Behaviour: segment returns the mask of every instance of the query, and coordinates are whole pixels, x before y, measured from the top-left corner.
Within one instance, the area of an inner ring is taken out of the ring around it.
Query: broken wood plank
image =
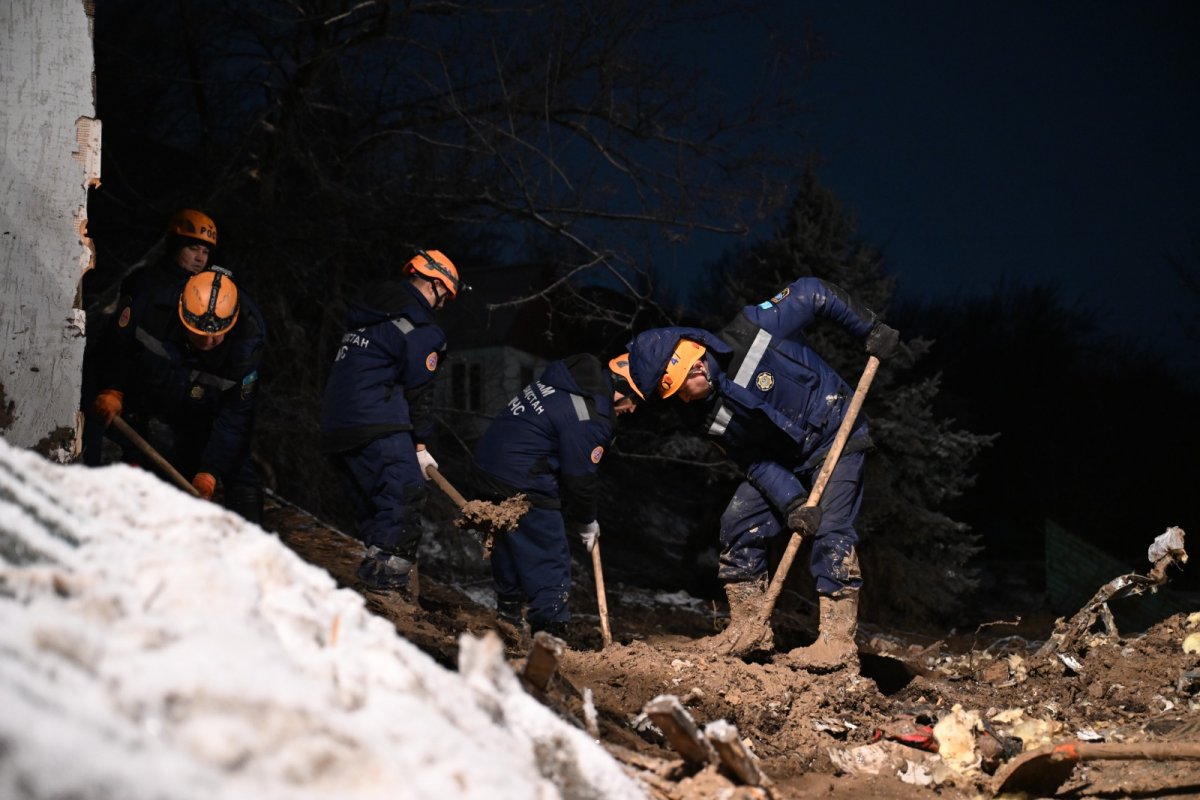
[[[664,734],[669,744],[687,761],[694,764],[716,763],[717,758],[716,753],[707,739],[702,735],[695,722],[676,696],[672,695],[659,695],[645,705],[644,711]]]
[[[534,634],[531,649],[527,657],[525,666],[522,674],[523,678],[540,691],[545,691],[550,681],[556,672],[565,648],[565,642],[544,631],[539,631]]]
[[[741,739],[736,726],[722,719],[713,721],[706,726],[704,733],[719,757],[720,763],[724,766],[746,785],[762,788],[768,788],[770,782],[759,766],[758,758],[746,746]]]

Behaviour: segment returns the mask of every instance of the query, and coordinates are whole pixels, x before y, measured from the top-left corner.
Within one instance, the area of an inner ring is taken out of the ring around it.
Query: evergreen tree
[[[870,454],[863,508],[858,521],[865,584],[863,595],[864,615],[877,620],[936,621],[955,617],[977,584],[977,572],[969,562],[980,549],[976,534],[944,512],[946,505],[972,484],[971,461],[994,437],[962,430],[952,419],[939,419],[932,410],[941,383],[938,375],[914,381],[905,372],[930,350],[931,340],[903,337],[904,345],[879,370],[864,408],[877,449]],[[705,304],[719,311],[719,328],[743,306],[769,298],[797,278],[810,275],[837,285],[883,315],[893,294],[894,279],[884,273],[882,254],[855,239],[856,225],[809,168],[789,214],[773,238],[717,264]],[[862,344],[836,324],[821,320],[809,331],[811,344],[854,387],[867,361]]]

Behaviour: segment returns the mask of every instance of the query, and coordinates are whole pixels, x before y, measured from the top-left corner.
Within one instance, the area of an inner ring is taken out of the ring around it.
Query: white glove
[[[438,468],[438,463],[427,449],[419,447],[416,451],[417,460],[423,476],[425,480],[431,480],[427,471],[429,467]]]
[[[600,535],[600,528],[598,521],[594,520],[580,526],[577,531],[580,538],[589,553],[593,551],[595,545]]]

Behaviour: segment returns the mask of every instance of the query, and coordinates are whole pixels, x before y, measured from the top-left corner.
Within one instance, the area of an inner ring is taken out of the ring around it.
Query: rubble
[[[598,740],[656,800],[700,800],[712,797],[781,799],[817,795],[838,800],[860,797],[969,799],[994,796],[1001,771],[1023,754],[1071,742],[1109,744],[1155,741],[1200,741],[1200,662],[1182,646],[1187,637],[1200,631],[1200,615],[1174,615],[1138,636],[1108,630],[1098,609],[1112,594],[1083,608],[1096,628],[1076,627],[1078,638],[1054,640],[1064,648],[1043,653],[1052,631],[1018,619],[981,626],[963,649],[961,637],[915,642],[893,632],[863,632],[861,675],[820,675],[795,672],[769,658],[747,661],[698,652],[694,641],[712,633],[712,610],[695,599],[671,597],[670,602],[620,586],[611,591],[615,644],[602,646],[594,614],[586,614],[592,589],[583,572],[571,600],[580,613],[542,699]],[[1061,792],[1065,797],[1084,785],[1138,787],[1143,794],[1176,793],[1200,787],[1200,767],[1189,762],[1172,763],[1169,773],[1143,771],[1139,762],[1097,761],[1073,765]],[[429,638],[420,618],[476,632],[495,626],[491,610],[468,603],[451,586],[433,585],[415,619],[392,619],[406,637]],[[1162,584],[1153,573],[1121,585],[1145,591]],[[321,560],[329,554],[313,554],[312,531],[292,546]],[[805,634],[776,626],[783,647]],[[339,559],[332,559],[336,575],[352,581]],[[1168,548],[1165,558],[1179,564],[1182,552]],[[511,658],[514,670],[522,670],[522,657]]]

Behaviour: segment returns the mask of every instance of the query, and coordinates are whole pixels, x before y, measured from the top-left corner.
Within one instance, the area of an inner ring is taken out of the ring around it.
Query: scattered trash
[[[939,743],[935,736],[933,726],[921,724],[913,717],[900,719],[875,729],[872,742],[884,739],[897,742],[917,749],[935,753],[939,751]]]
[[[966,711],[956,703],[949,713],[941,718],[933,728],[933,734],[937,742],[939,755],[948,767],[958,774],[968,777],[977,774],[981,768],[981,757],[976,748],[976,731],[981,729],[979,713],[974,711]]]
[[[1146,575],[1134,573],[1118,576],[1101,587],[1087,604],[1068,620],[1058,619],[1054,632],[1036,654],[1039,658],[1063,652],[1075,650],[1080,641],[1086,637],[1099,620],[1106,630],[1099,640],[1110,640],[1120,635],[1107,602],[1113,599],[1140,595],[1148,591],[1153,592],[1167,582],[1166,570],[1171,566],[1186,564],[1188,556],[1183,547],[1184,531],[1177,527],[1171,527],[1153,541],[1148,550],[1153,567]],[[1090,639],[1088,647],[1094,646],[1098,639]]]
[[[945,766],[937,755],[922,752],[892,742],[883,741],[849,748],[831,748],[827,751],[834,768],[845,774],[855,776],[889,776],[898,778],[905,783],[925,787],[937,785],[953,779],[953,775]]]
[[[1059,653],[1058,656],[1059,660],[1075,674],[1079,674],[1083,672],[1083,665],[1076,657],[1063,653]]]

